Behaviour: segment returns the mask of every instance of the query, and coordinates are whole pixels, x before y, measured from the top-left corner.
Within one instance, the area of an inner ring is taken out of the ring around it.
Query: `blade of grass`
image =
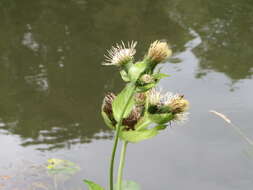
[[[253,146],[253,140],[248,137],[243,131],[241,128],[232,123],[232,121],[225,115],[221,113],[214,110],[210,110],[210,113],[212,113],[219,117],[229,124],[235,131],[240,136],[250,145]]]

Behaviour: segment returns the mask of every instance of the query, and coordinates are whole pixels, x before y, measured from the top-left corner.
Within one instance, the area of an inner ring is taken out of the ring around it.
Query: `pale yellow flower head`
[[[169,106],[171,108],[172,112],[176,114],[180,113],[185,112],[189,109],[189,101],[184,98],[184,96],[178,94],[174,94],[176,95],[171,96],[167,101],[165,104]]]
[[[189,119],[188,118],[189,113],[187,111],[189,108],[189,101],[185,99],[183,95],[176,94],[174,95],[173,95],[169,98],[166,100],[168,101],[164,103],[169,107],[170,107],[172,114],[173,112],[174,117],[173,121],[176,122],[182,123]]]
[[[163,61],[170,57],[172,55],[172,51],[166,42],[162,42],[158,40],[155,41],[151,44],[149,49],[148,52],[147,57],[152,61],[154,61],[158,63]]]

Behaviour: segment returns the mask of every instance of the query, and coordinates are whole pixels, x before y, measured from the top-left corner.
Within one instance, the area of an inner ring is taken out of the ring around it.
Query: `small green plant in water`
[[[54,190],[57,190],[58,188],[58,181],[61,180],[65,180],[67,179],[76,173],[80,170],[80,167],[76,164],[70,161],[66,160],[59,159],[55,158],[52,158],[47,160],[47,171],[48,175],[52,177],[54,186]]]
[[[113,93],[108,93],[105,97],[102,106],[101,112],[106,125],[115,131],[114,141],[111,158],[109,176],[109,190],[135,190],[140,189],[136,183],[122,181],[123,171],[125,161],[127,144],[132,143],[136,143],[156,136],[161,131],[167,128],[169,124],[174,121],[182,121],[186,119],[189,102],[185,99],[183,95],[169,93],[163,93],[155,88],[159,81],[164,78],[169,76],[156,70],[157,65],[163,63],[171,56],[172,52],[167,43],[159,41],[155,41],[150,46],[148,52],[141,61],[134,62],[134,56],[136,52],[135,48],[137,43],[133,42],[126,45],[122,42],[122,44],[118,44],[110,50],[106,56],[106,61],[103,65],[114,65],[119,68],[121,77],[126,83],[126,85],[122,91],[116,95]],[[114,185],[114,167],[115,155],[119,139],[122,141],[122,146],[118,171],[117,183]],[[102,187],[90,181],[86,180],[84,182],[89,186],[89,190],[104,190]]]

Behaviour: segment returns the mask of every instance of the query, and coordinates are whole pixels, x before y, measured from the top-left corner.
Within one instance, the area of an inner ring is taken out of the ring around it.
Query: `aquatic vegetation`
[[[66,160],[59,159],[53,158],[47,160],[48,164],[47,165],[47,170],[50,175],[64,174],[65,175],[72,175],[76,173],[76,172],[80,170],[80,167],[76,164],[70,161]]]
[[[66,180],[80,170],[80,168],[76,163],[66,160],[59,159],[55,158],[52,158],[47,160],[47,165],[46,167],[48,175],[53,179],[54,189],[57,190],[58,188],[58,182],[61,178],[61,180]]]
[[[122,181],[123,175],[123,170],[125,161],[127,145],[130,143],[135,143],[155,137],[157,135],[169,125],[173,122],[184,121],[187,117],[187,111],[189,107],[189,102],[185,99],[183,95],[175,94],[170,92],[164,93],[156,88],[159,81],[164,78],[169,76],[160,72],[160,70],[156,70],[157,65],[165,62],[171,55],[172,51],[167,43],[157,40],[150,45],[147,53],[141,61],[134,62],[134,54],[135,56],[137,42],[131,42],[126,45],[122,42],[121,44],[117,44],[108,51],[108,55],[105,55],[106,59],[104,65],[116,65],[120,70],[120,74],[126,85],[122,91],[116,95],[111,92],[106,95],[103,101],[101,112],[103,118],[106,125],[115,131],[114,141],[111,158],[109,175],[110,181],[109,179],[110,190],[128,190],[126,189],[136,190],[141,188],[133,181]],[[122,140],[122,146],[118,170],[117,183],[114,185],[114,168],[115,156],[119,140]],[[90,190],[103,190],[104,188],[88,180],[84,180]]]

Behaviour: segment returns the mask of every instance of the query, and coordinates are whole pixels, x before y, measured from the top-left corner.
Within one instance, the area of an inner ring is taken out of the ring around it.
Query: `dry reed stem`
[[[232,122],[228,117],[221,113],[214,110],[210,110],[210,113],[212,113],[223,119],[225,121],[230,124],[231,127],[242,137],[243,137],[243,138],[249,145],[253,146],[253,142],[242,130],[242,129],[232,123]]]

